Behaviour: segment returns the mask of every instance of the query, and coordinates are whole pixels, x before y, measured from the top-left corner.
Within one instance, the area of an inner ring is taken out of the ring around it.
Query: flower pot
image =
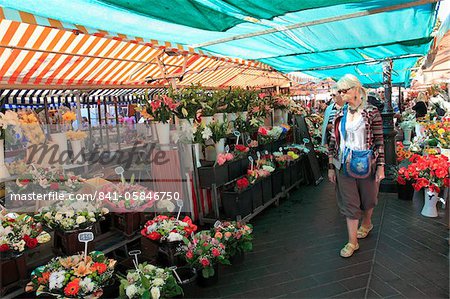
[[[285,124],[288,122],[288,110],[275,109],[274,112],[274,125],[278,125]]]
[[[73,163],[78,164],[79,164],[83,163],[82,146],[82,140],[71,140],[71,144],[73,156]]]
[[[203,159],[202,146],[201,144],[197,143],[195,144],[193,144],[195,155],[195,164],[197,168],[200,167],[201,167],[200,159]]]
[[[214,275],[210,277],[207,278],[203,277],[201,269],[197,269],[198,274],[198,278],[197,281],[199,286],[204,287],[209,287],[214,285],[217,284],[219,275],[218,270],[219,272],[218,264],[216,264],[213,266],[214,270]]]
[[[259,180],[253,185],[252,190],[252,207],[253,211],[254,211],[261,206],[262,206],[263,202],[263,195],[262,182],[263,181]]]
[[[183,241],[172,241],[174,242],[162,241],[164,242],[159,242],[158,255],[158,263],[166,267],[177,266],[181,266],[186,264],[186,262],[182,255],[178,254],[178,248],[183,245]]]
[[[23,280],[27,279],[28,275],[27,276],[26,255],[23,253],[13,258],[5,259],[0,259],[0,288],[1,292],[6,288],[15,284]],[[0,296],[4,294],[0,293]]]
[[[214,116],[214,120],[221,123],[225,122],[225,114],[223,113],[215,113]]]
[[[203,166],[198,169],[199,180],[201,188],[211,188],[212,183],[215,183],[217,187],[224,185],[225,183],[229,181],[228,176],[228,166],[225,164],[220,166],[218,165],[213,166],[212,162],[210,166]]]
[[[414,190],[411,183],[407,181],[406,185],[397,184],[398,198],[398,199],[403,200],[407,200],[409,201],[413,199],[414,191]]]
[[[110,279],[102,289],[103,291],[102,298],[119,298],[120,294],[119,293],[120,284],[120,280],[117,278],[114,277]]]
[[[417,123],[415,125],[415,133],[416,135],[419,139],[423,137],[426,137],[425,133],[425,129],[424,126],[421,125]]]
[[[439,199],[438,194],[437,192],[434,192],[427,188],[426,187],[425,192],[424,205],[422,210],[421,213],[423,216],[430,217],[437,217],[438,215],[436,205]]]
[[[139,230],[141,221],[141,217],[139,212],[127,212],[125,213],[111,213],[112,219],[113,224],[115,228],[122,232],[126,237],[130,237],[134,235]]]
[[[222,199],[222,205],[225,216],[230,219],[239,220],[238,217],[243,218],[248,215],[252,213],[253,202],[252,199],[252,186],[250,186],[246,189],[242,191],[238,192],[234,191],[234,182],[225,187],[221,197]]]
[[[179,286],[183,289],[184,298],[198,298],[197,292],[197,287],[196,283],[198,276],[196,269],[186,266],[184,267],[180,267],[175,270],[178,276],[181,280],[181,282],[175,277]]]
[[[248,166],[248,159],[246,158],[239,158],[234,160],[227,163],[228,167],[228,180],[231,181],[245,174]]]
[[[158,136],[158,140],[159,144],[169,144],[170,142],[170,124],[168,123],[156,123],[155,125],[157,134]]]
[[[213,116],[202,116],[202,121],[205,126],[206,126],[213,122],[214,118]]]
[[[220,154],[225,152],[225,142],[226,138],[223,138],[221,139],[217,142],[215,143],[216,157],[219,153]]]
[[[403,144],[407,146],[411,144],[411,139],[412,129],[410,128],[406,128],[403,130],[404,136]]]
[[[272,199],[272,181],[271,176],[269,176],[262,179],[262,196],[263,204],[267,203],[268,202]]]
[[[272,185],[272,198],[273,198],[278,195],[282,191],[283,181],[284,169],[276,169],[272,174],[270,177],[271,177]]]
[[[150,262],[156,262],[156,261],[158,254],[159,249],[159,245],[158,243],[147,238],[148,237],[141,236],[140,241],[142,256],[143,259]]]
[[[53,250],[56,255],[66,255],[68,256],[76,254],[79,252],[84,252],[85,247],[84,243],[78,241],[78,234],[82,232],[91,232],[96,233],[91,229],[83,229],[68,231],[63,231],[59,229],[55,229],[54,233],[54,237]],[[88,252],[94,250],[95,246],[95,239],[88,243]]]
[[[0,179],[4,179],[10,177],[10,175],[6,166],[4,162],[4,140],[2,139],[0,139]]]

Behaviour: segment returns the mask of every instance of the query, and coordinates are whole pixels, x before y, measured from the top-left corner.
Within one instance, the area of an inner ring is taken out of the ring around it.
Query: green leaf
[[[202,275],[204,278],[208,278],[209,277],[209,273],[208,268],[204,268],[202,271]]]
[[[151,285],[150,281],[149,280],[145,275],[141,274],[140,274],[142,285],[144,288],[145,289],[150,289]]]
[[[130,180],[130,184],[134,184],[135,178],[135,174],[133,173]]]
[[[143,292],[145,293],[143,293],[141,298],[144,299],[150,299],[151,297],[150,290],[148,289]]]

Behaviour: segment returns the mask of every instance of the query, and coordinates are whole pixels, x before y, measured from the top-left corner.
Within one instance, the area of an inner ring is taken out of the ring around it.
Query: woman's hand
[[[336,182],[336,173],[334,169],[329,169],[328,172],[328,177],[329,181],[333,183],[334,185]]]
[[[378,166],[376,172],[376,176],[375,178],[377,183],[381,182],[385,177],[385,175],[384,166]]]

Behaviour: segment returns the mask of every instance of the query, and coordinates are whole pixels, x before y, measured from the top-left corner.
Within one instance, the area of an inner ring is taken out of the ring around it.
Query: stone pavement
[[[449,298],[449,278],[448,231],[443,219],[443,214],[438,219],[424,218],[414,209],[412,201],[399,201],[395,194],[382,193],[373,217],[374,229],[367,239],[360,240],[360,248],[349,260],[339,257],[339,251],[346,242],[346,230],[345,219],[339,214],[334,196],[334,185],[325,181],[318,186],[303,186],[288,199],[282,200],[279,207],[270,207],[251,222],[254,226],[254,250],[246,256],[245,262],[241,265],[221,268],[219,282],[216,286],[204,289],[200,292],[204,298],[323,298],[329,297],[346,298],[378,298],[382,297],[431,298]]]

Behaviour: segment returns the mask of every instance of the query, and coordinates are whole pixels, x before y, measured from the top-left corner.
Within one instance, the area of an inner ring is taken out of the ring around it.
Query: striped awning
[[[118,104],[128,104],[137,103],[138,99],[138,96],[144,93],[151,95],[159,93],[167,93],[167,88],[155,88],[121,89],[95,89],[88,91],[60,90],[50,90],[32,89],[28,90],[18,89],[10,89],[0,90],[0,98],[6,98],[5,104],[7,108],[12,108],[31,107],[36,108],[43,107],[46,101],[50,107],[57,107],[61,105],[76,105],[76,97],[80,95],[80,102],[83,107],[90,105],[96,104],[100,101],[103,105],[104,101],[109,104],[114,103],[116,100]]]
[[[102,87],[163,86],[174,82],[181,87],[199,83],[207,87],[247,86],[252,87],[262,87],[288,84],[290,79],[261,62],[213,56],[207,53],[180,45],[102,31],[37,16],[16,10],[0,7],[0,88],[39,88],[48,87],[64,89],[80,87],[87,89]]]

